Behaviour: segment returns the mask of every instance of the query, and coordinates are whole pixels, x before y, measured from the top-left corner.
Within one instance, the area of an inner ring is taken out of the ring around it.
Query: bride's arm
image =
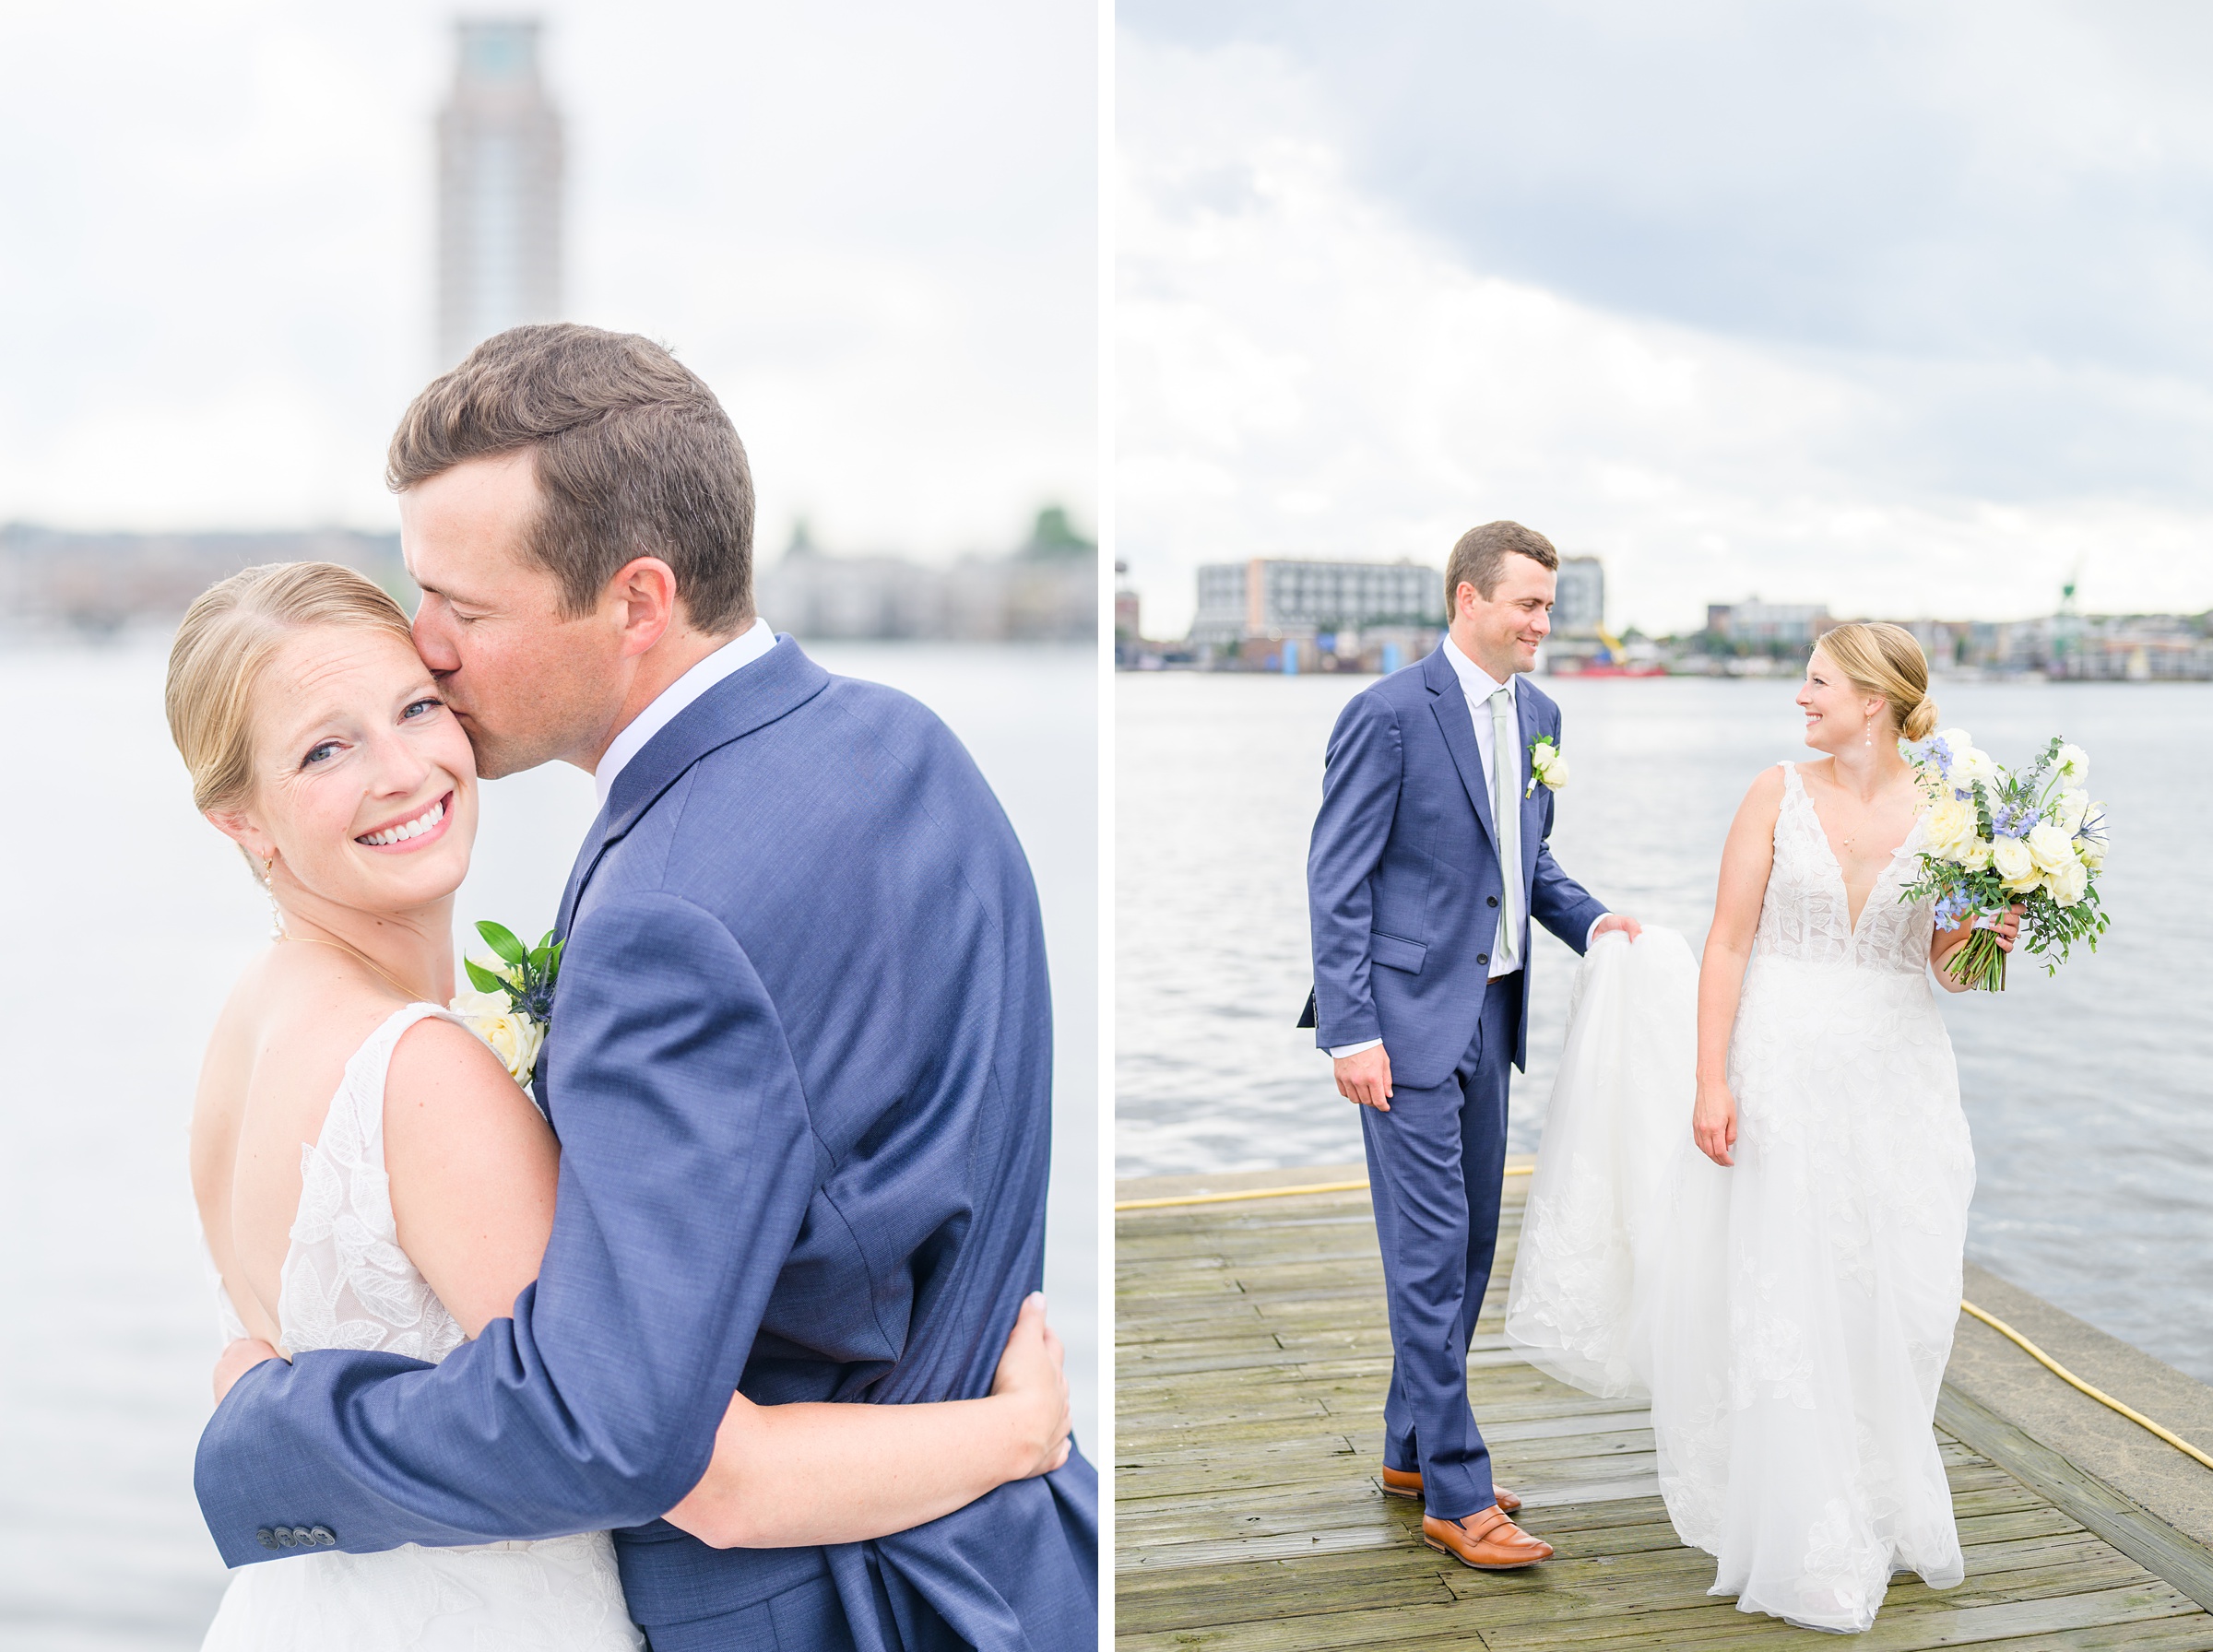
[[[669,1517],[716,1547],[784,1547],[860,1540],[910,1528],[956,1510],[1003,1483],[1049,1471],[1066,1459],[1070,1424],[1060,1345],[1047,1327],[1041,1295],[1024,1304],[988,1398],[930,1404],[799,1404],[760,1407],[735,1396],[724,1416],[708,1474]],[[548,1125],[478,1039],[450,1023],[426,1020],[401,1038],[387,1080],[385,1150],[400,1245],[469,1336],[512,1312],[515,1297],[537,1276],[550,1232],[559,1171],[559,1150]]]
[[[762,1407],[735,1395],[717,1434],[714,1461],[697,1487],[666,1518],[716,1548],[773,1548],[859,1541],[905,1530],[953,1512],[1001,1484],[1047,1472],[1065,1462],[1070,1449],[1070,1421],[1060,1345],[1046,1322],[1045,1298],[1035,1293],[1025,1302],[1004,1350],[988,1398],[928,1404],[792,1404]]]
[[[1698,986],[1696,1093],[1692,1127],[1697,1145],[1718,1164],[1731,1166],[1736,1133],[1736,1108],[1727,1084],[1728,1050],[1772,861],[1774,831],[1783,791],[1780,767],[1769,767],[1754,781],[1734,820],[1723,849],[1714,916],[1702,952]]]

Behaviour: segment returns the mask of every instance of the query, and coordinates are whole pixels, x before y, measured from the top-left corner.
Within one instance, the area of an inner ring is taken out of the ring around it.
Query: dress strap
[[[467,1027],[461,1017],[432,1002],[418,1001],[400,1006],[366,1038],[348,1063],[334,1109],[343,1104],[351,1114],[350,1123],[355,1138],[381,1169],[384,1103],[390,1062],[400,1038],[420,1021],[436,1017]]]

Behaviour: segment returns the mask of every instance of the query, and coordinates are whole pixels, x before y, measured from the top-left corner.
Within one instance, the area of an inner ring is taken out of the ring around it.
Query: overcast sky
[[[828,549],[904,549],[935,557],[1015,543],[1039,502],[1063,500],[1089,523],[1095,505],[1096,18],[1089,0],[811,0],[804,6],[573,0],[525,7],[548,20],[548,80],[568,124],[570,318],[664,337],[718,392],[750,446],[770,554],[802,513]],[[379,476],[396,414],[432,372],[432,117],[452,76],[451,6],[409,1],[0,0],[0,516],[77,526],[396,525]]]
[[[1710,599],[1827,600],[1838,613],[2006,617],[2048,611],[2078,562],[2089,608],[2201,609],[2213,603],[2213,12],[2183,5],[1632,4],[1120,0],[1118,57],[1118,531],[1155,636],[1181,633],[1198,562],[1260,555],[1442,558],[1465,526],[1509,515],[1607,561],[1611,620],[1660,631],[1698,623]]]

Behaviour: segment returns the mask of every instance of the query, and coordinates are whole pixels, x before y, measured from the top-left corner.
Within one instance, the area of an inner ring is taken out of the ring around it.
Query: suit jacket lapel
[[[1521,844],[1525,880],[1533,875],[1542,805],[1537,796],[1529,754],[1533,742],[1546,732],[1532,690],[1519,684],[1516,690],[1517,720],[1521,749],[1517,761],[1521,780]]]
[[[1495,845],[1497,840],[1490,804],[1489,792],[1474,735],[1471,712],[1465,691],[1441,647],[1424,662],[1425,681],[1432,695],[1432,710],[1485,834]]]
[[[576,857],[562,898],[556,926],[557,935],[565,939],[583,893],[603,856],[686,771],[706,754],[777,720],[821,691],[832,680],[829,673],[807,656],[788,636],[782,636],[769,653],[716,683],[649,740],[622,770]]]

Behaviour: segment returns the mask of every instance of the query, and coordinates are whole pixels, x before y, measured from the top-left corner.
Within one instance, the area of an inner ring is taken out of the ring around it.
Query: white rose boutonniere
[[[519,1084],[528,1082],[545,1033],[542,1024],[516,1009],[508,992],[470,992],[457,995],[449,1004],[489,1045]]]
[[[491,1049],[518,1084],[528,1086],[544,1043],[563,942],[556,944],[550,932],[534,948],[527,948],[512,932],[494,923],[481,921],[476,928],[496,955],[493,962],[463,961],[475,991],[459,994],[448,1004]]]
[[[1524,796],[1533,796],[1536,785],[1541,783],[1556,794],[1568,783],[1568,763],[1550,737],[1540,737],[1532,742],[1529,750],[1529,778]]]

